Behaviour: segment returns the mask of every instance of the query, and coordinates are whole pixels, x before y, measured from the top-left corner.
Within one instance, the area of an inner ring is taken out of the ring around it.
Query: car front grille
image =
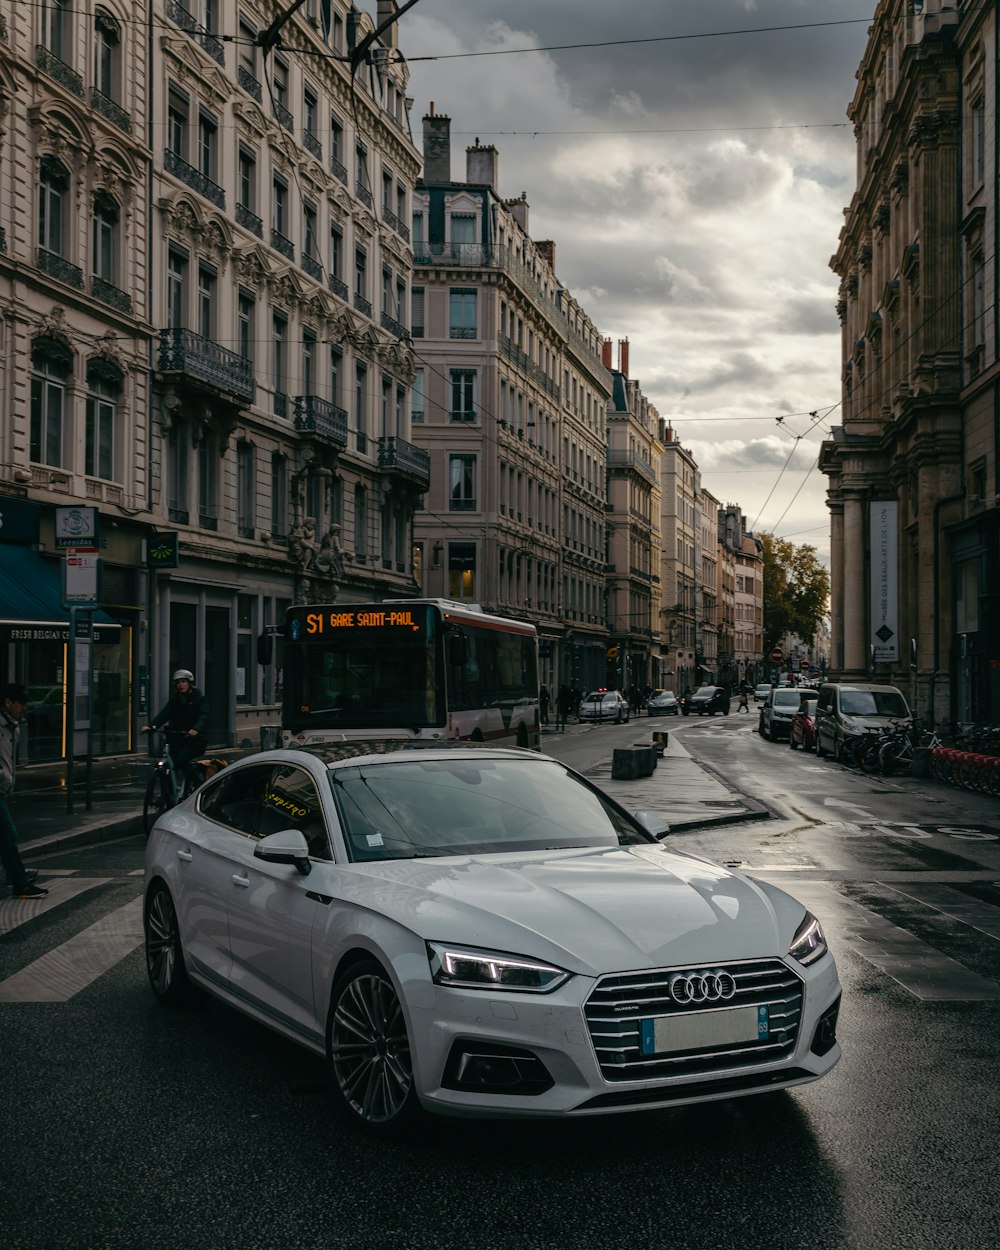
[[[800,1023],[803,995],[802,982],[781,960],[771,959],[684,968],[675,968],[607,975],[599,980],[585,1006],[587,1025],[603,1077],[610,1082],[639,1081],[668,1077],[692,1077],[785,1060],[794,1052]],[[749,1006],[768,1007],[769,1034],[766,1039],[648,1055],[641,1053],[641,1020]],[[698,1003],[678,1005],[670,995],[669,981],[679,973],[685,975],[722,971],[730,973],[736,984],[735,996],[726,1004]]]

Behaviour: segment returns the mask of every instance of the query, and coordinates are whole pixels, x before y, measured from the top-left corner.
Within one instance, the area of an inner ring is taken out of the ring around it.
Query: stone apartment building
[[[831,264],[841,280],[843,422],[821,449],[832,522],[832,609],[831,670],[841,677],[890,679],[911,695],[917,712],[931,720],[995,721],[1000,710],[1000,326],[996,308],[1000,228],[997,156],[997,13],[993,6],[944,4],[941,0],[880,0],[848,112],[857,136],[857,183]]]
[[[746,682],[752,685],[766,678],[763,669],[763,547],[760,539],[747,530],[746,520],[739,505],[727,504],[718,510],[718,529],[720,548],[724,549],[731,564],[732,590],[732,621],[727,627],[727,640],[732,640],[725,653],[725,663],[721,669],[721,676],[727,683]]]
[[[287,7],[269,0],[229,5],[153,0],[149,28],[123,3],[44,1],[16,7],[0,37],[0,103],[7,140],[0,175],[0,273],[6,370],[0,397],[0,504],[19,511],[17,553],[5,527],[0,558],[21,567],[32,554],[52,577],[51,514],[56,504],[87,503],[99,508],[105,572],[96,653],[107,711],[96,751],[131,749],[136,727],[165,695],[174,666],[191,667],[210,694],[213,742],[256,742],[258,725],[275,720],[281,669],[255,663],[255,638],[295,599],[371,599],[417,592],[412,559],[412,511],[429,484],[428,456],[410,441],[410,211],[419,158],[409,134],[406,69],[390,28],[351,77],[348,56],[375,24],[342,0],[304,5],[282,29],[282,47],[262,48],[259,37]],[[61,725],[63,635],[46,642],[48,659],[8,641],[8,665],[51,696],[53,726]],[[56,601],[48,616],[0,592],[0,617],[66,620]],[[51,729],[48,755],[62,754],[58,728]],[[151,547],[168,559],[147,571]],[[390,0],[379,0],[379,19],[395,11]]]
[[[700,684],[701,618],[702,596],[700,571],[696,558],[701,520],[701,511],[698,501],[700,478],[697,462],[691,452],[684,448],[672,426],[664,420],[659,431],[661,472],[660,483],[662,563],[661,580],[662,603],[661,650],[672,679],[665,678],[660,684],[676,689],[678,693]]]
[[[413,251],[414,439],[429,455],[431,486],[414,526],[423,593],[477,602],[487,610],[531,620],[539,630],[542,680],[552,688],[569,681],[582,689],[605,684],[607,652],[605,466],[606,409],[613,389],[597,329],[555,274],[555,242],[532,240],[526,196],[504,199],[500,194],[499,154],[495,146],[476,143],[467,148],[464,180],[452,178],[450,118],[432,109],[423,120],[424,168],[414,196]]]

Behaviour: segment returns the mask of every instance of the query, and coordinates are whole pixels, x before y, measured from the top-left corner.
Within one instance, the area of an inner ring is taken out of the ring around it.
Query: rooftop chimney
[[[546,260],[553,273],[555,272],[556,243],[551,240],[545,240],[543,241],[536,241],[536,249],[539,255]]]
[[[606,369],[612,370],[612,339],[602,339],[602,344],[601,353],[602,363]]]
[[[378,0],[377,7],[377,16],[376,27],[381,26],[383,22],[398,14],[398,5],[395,0]],[[379,43],[386,48],[395,48],[397,44],[397,24],[395,22],[379,36]]]
[[[627,378],[629,374],[629,341],[627,338],[623,340],[619,340],[618,346],[619,350],[619,371]]]
[[[451,181],[450,157],[451,153],[450,140],[450,117],[446,115],[436,115],[434,111],[434,102],[430,103],[430,112],[423,117],[423,138],[424,160],[423,178],[426,183],[447,183]]]
[[[504,201],[504,203],[525,234],[529,234],[528,217],[529,206],[526,197],[526,192],[522,192],[520,198]]]
[[[474,145],[466,148],[466,181],[471,184],[488,185],[496,193],[498,185],[498,150],[493,144],[481,145],[477,136]]]

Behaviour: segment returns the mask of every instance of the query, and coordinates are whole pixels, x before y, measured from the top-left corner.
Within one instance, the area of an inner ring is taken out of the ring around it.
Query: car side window
[[[283,764],[274,767],[264,797],[261,815],[260,832],[262,836],[288,829],[298,829],[305,836],[311,857],[329,860],[332,856],[321,804],[313,778],[303,769],[296,766]]]
[[[199,809],[204,816],[249,836],[259,837],[262,803],[273,769],[273,765],[248,765],[228,769],[219,777],[218,781],[204,788],[199,799]]]

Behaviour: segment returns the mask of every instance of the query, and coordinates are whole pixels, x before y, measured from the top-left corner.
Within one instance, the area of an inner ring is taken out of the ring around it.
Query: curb
[[[108,821],[80,826],[75,829],[56,833],[20,842],[18,849],[23,860],[71,850],[83,846],[143,835],[143,819],[141,811]]]

